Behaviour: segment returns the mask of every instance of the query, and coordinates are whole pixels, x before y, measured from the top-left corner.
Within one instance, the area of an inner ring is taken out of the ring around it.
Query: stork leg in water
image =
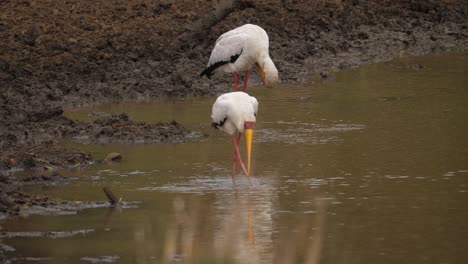
[[[235,183],[234,176],[235,165],[235,161],[238,160],[240,165],[242,169],[246,175],[248,179],[250,185],[252,185],[252,183],[250,177],[250,168],[248,169],[247,170],[240,156],[240,152],[239,151],[238,146],[240,139],[241,134],[239,133],[238,137],[237,139],[235,134],[232,135],[232,136],[234,147],[233,167],[233,172],[232,177],[233,183]]]
[[[233,182],[234,180],[234,175],[235,177],[238,173],[237,168],[237,164],[239,161],[235,148],[234,147],[233,159],[232,170]],[[237,146],[238,146],[240,141],[241,135],[241,133],[238,133],[237,138]],[[235,135],[234,133],[233,137]]]

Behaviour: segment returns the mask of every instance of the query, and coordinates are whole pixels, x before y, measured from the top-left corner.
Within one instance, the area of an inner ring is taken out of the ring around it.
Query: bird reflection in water
[[[155,227],[153,223],[148,223],[141,229],[135,230],[135,238],[141,241],[137,248],[139,259],[138,263],[194,263],[299,263],[314,264],[319,263],[323,244],[326,218],[327,200],[323,199],[315,199],[314,212],[309,214],[302,212],[292,213],[287,215],[275,213],[269,191],[263,191],[247,189],[218,194],[214,194],[220,207],[206,207],[204,201],[209,197],[204,196],[187,198],[179,195],[172,200],[173,216],[164,220],[164,226],[160,228]],[[277,233],[272,232],[275,225],[292,226]],[[157,228],[160,232],[150,232]]]

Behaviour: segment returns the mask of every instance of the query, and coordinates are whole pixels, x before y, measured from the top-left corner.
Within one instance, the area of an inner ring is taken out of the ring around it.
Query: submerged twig
[[[103,187],[103,190],[112,206],[121,205],[122,203],[122,198],[117,199],[117,198],[113,193],[110,188],[110,187],[105,186],[107,187]]]

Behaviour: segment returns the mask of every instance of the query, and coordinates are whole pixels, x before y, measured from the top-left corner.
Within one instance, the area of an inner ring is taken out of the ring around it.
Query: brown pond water
[[[198,99],[172,102],[126,103],[107,105],[67,113],[72,117],[88,120],[90,111],[113,112],[127,112],[132,119],[151,122],[175,120],[194,130],[210,134],[204,141],[183,144],[141,145],[88,145],[80,147],[103,159],[108,152],[121,152],[125,158],[119,164],[97,164],[84,170],[67,172],[76,178],[70,184],[60,187],[29,187],[32,192],[85,201],[105,200],[101,188],[107,185],[126,201],[142,201],[138,208],[117,210],[103,208],[83,210],[76,215],[36,216],[2,222],[3,231],[13,232],[74,230],[73,235],[61,238],[31,237],[4,238],[2,242],[16,249],[8,255],[22,262],[39,260],[43,263],[93,263],[104,262],[131,263],[432,263],[465,263],[468,244],[468,54],[446,54],[406,58],[337,73],[336,80],[310,86],[282,86],[272,89],[256,87],[249,90],[260,102],[256,131],[254,138],[252,171],[255,186],[249,188],[246,178],[240,176],[234,189],[231,179],[231,163],[232,147],[229,137],[211,128],[209,117],[214,98]],[[413,64],[423,64],[421,70]]]

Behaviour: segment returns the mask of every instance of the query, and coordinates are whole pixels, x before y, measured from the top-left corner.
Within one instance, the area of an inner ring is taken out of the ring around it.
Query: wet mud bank
[[[163,143],[179,143],[198,140],[206,135],[190,131],[175,121],[152,124],[130,120],[127,114],[122,114],[110,114],[99,118],[91,123],[87,123],[74,120],[68,120],[62,116],[58,117],[63,122],[48,133],[40,134],[36,137],[31,136],[23,138],[20,143],[4,142],[3,150],[0,154],[0,219],[9,216],[36,214],[60,214],[65,208],[77,210],[98,206],[91,202],[83,207],[83,204],[67,201],[62,201],[48,197],[29,195],[21,191],[21,187],[25,185],[39,184],[46,185],[54,185],[65,184],[69,182],[66,176],[59,173],[58,169],[66,168],[70,169],[81,168],[96,162],[119,162],[123,157],[117,153],[112,153],[104,160],[97,160],[90,155],[77,148],[64,148],[55,138],[67,137],[76,142],[84,144],[107,144],[111,143],[128,144]],[[16,177],[15,171],[24,171],[21,173],[27,175],[20,178]],[[31,130],[42,129],[39,127],[32,127]],[[45,140],[38,140],[42,135]],[[33,205],[35,209],[31,210]]]
[[[202,138],[203,134],[190,131],[175,121],[151,124],[144,122],[137,122],[130,119],[126,113],[108,115],[97,119],[93,122],[89,123],[73,120],[60,116],[53,122],[32,122],[21,127],[27,130],[21,131],[18,127],[15,133],[6,134],[6,140],[2,141],[2,151],[0,155],[0,171],[12,171],[26,169],[48,169],[82,167],[94,161],[90,155],[75,148],[63,148],[56,139],[68,138],[76,142],[86,144],[103,144],[114,143],[127,144],[150,143],[180,143]]]
[[[214,43],[219,35],[228,30],[246,23],[258,24],[268,32],[270,37],[270,54],[278,69],[283,83],[312,83],[318,79],[332,79],[334,71],[391,59],[404,54],[419,54],[450,51],[466,51],[468,47],[468,2],[459,0],[424,1],[420,0],[400,1],[339,0],[335,1],[196,1],[162,1],[150,2],[142,0],[112,1],[99,0],[90,3],[71,1],[51,2],[25,0],[21,1],[1,1],[0,6],[0,167],[2,174],[2,196],[15,197],[21,190],[4,172],[13,169],[46,168],[84,166],[93,161],[92,157],[78,149],[64,149],[56,141],[67,137],[82,143],[146,143],[185,142],[195,135],[176,122],[153,124],[133,122],[125,114],[100,118],[92,123],[83,123],[63,116],[63,108],[99,103],[111,100],[138,100],[159,97],[211,96],[230,89],[231,76],[215,76],[211,81],[198,77],[205,66]],[[251,85],[260,84],[258,74],[251,74]],[[0,212],[11,212],[2,207],[0,201]]]

